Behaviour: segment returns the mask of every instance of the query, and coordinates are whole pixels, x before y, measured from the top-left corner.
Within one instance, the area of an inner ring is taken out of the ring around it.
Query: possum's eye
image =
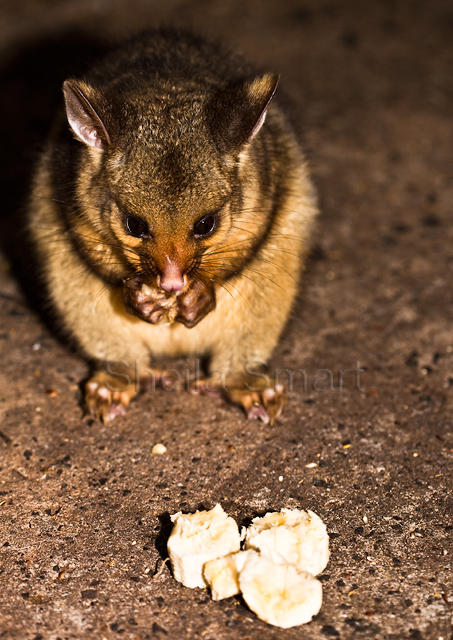
[[[150,236],[149,228],[147,223],[144,220],[137,216],[128,214],[125,218],[125,228],[127,232],[131,235],[135,237],[142,238],[146,238]]]
[[[213,213],[205,216],[200,219],[194,224],[193,231],[195,237],[205,237],[211,234],[214,230],[216,226],[216,217]]]

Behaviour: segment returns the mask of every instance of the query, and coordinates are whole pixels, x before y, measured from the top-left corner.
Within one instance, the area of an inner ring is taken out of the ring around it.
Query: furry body
[[[50,303],[64,327],[99,372],[105,363],[121,363],[146,377],[154,356],[206,355],[210,357],[210,387],[222,385],[232,400],[240,402],[252,417],[268,415],[262,394],[268,387],[268,380],[251,392],[249,369],[268,360],[287,320],[295,296],[317,209],[303,156],[293,132],[275,101],[269,105],[271,93],[269,76],[256,80],[253,71],[240,59],[190,35],[168,31],[151,32],[116,53],[88,74],[80,86],[102,119],[102,127],[91,118],[100,149],[74,139],[63,117],[55,128],[36,173],[29,209],[29,222]],[[159,305],[150,307],[154,314],[146,316],[142,302],[145,285],[154,290],[174,273],[184,276],[184,289],[164,295],[180,304],[176,322],[162,322]],[[194,239],[190,232],[196,220],[215,211],[216,229],[210,237]],[[125,401],[111,398],[91,402],[91,410],[105,419],[110,408],[97,405],[128,404],[130,393]],[[124,228],[139,217],[147,224],[148,237],[132,237]],[[133,309],[126,302],[125,284],[132,282]],[[267,120],[255,135],[252,130],[264,112]],[[210,298],[205,305],[200,292]],[[176,266],[167,272],[167,263]]]

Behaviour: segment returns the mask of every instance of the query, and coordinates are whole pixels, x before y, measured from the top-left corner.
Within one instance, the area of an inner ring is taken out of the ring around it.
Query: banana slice
[[[183,514],[179,512],[171,516],[174,526],[168,541],[167,546],[173,571],[174,577],[184,585],[191,588],[207,586],[202,574],[203,566],[206,562],[240,550],[240,537],[237,525],[234,519],[226,514],[219,503],[214,508],[208,511],[197,511],[192,514]]]
[[[293,564],[297,569],[306,571],[314,575],[319,574],[326,567],[329,557],[329,539],[325,524],[313,511],[282,509],[282,512],[269,512],[264,517],[253,519],[245,534],[245,547],[259,550],[261,554],[277,564]]]
[[[236,552],[235,553],[209,561],[203,566],[203,575],[205,580],[210,587],[213,600],[219,600],[233,596],[240,593],[239,582],[239,574],[242,569],[247,558],[258,553],[252,550]]]
[[[260,618],[270,624],[283,628],[288,628],[307,623],[319,612],[322,602],[322,587],[320,581],[305,571],[298,571],[294,566],[282,564],[276,565],[270,560],[258,554],[246,558],[243,568],[239,575],[239,584],[244,600],[252,611]]]

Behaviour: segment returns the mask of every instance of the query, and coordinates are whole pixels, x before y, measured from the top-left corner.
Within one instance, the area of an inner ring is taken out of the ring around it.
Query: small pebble
[[[168,451],[167,450],[166,446],[161,443],[158,443],[154,445],[152,449],[152,454],[157,455],[162,455],[166,453]]]

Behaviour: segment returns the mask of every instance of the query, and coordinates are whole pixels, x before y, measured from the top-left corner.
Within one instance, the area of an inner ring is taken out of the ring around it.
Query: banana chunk
[[[261,555],[256,554],[247,558],[239,575],[239,584],[244,600],[252,611],[261,619],[270,624],[283,628],[288,628],[309,622],[320,610],[322,602],[322,587],[320,581],[307,572],[297,570],[294,566],[282,564],[277,565]]]
[[[287,564],[294,565],[297,569],[305,571],[313,575],[321,573],[326,566],[329,558],[329,539],[325,524],[314,512],[294,509],[282,509],[282,512],[270,512],[261,518],[254,518],[245,535],[245,549],[251,548],[260,551],[262,555],[277,564]]]
[[[239,580],[239,573],[241,572],[247,558],[254,555],[259,555],[254,550],[248,550],[230,554],[207,562],[203,568],[203,575],[211,590],[212,600],[219,600],[233,596],[240,593]]]
[[[214,508],[208,511],[197,511],[192,514],[183,514],[179,512],[171,516],[174,526],[167,545],[174,576],[179,581],[188,588],[207,587],[202,572],[204,564],[209,561],[240,550],[240,534],[235,520],[226,514],[219,503]]]

